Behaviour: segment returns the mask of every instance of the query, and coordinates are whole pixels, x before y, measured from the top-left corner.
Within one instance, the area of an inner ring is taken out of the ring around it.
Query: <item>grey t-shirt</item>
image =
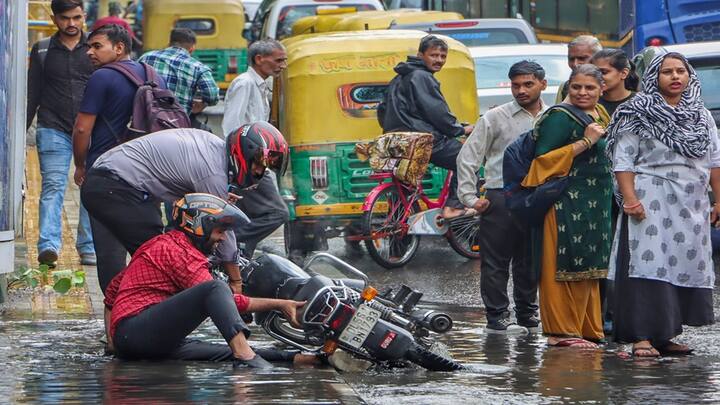
[[[182,128],[161,131],[134,139],[118,146],[101,155],[94,164],[93,168],[109,171],[120,177],[133,187],[148,194],[157,200],[174,201],[189,193],[199,192],[212,194],[224,199],[228,198],[227,160],[225,141],[210,133],[198,129]],[[224,262],[234,262],[237,249],[234,233],[228,232],[225,240],[218,245],[218,254]]]

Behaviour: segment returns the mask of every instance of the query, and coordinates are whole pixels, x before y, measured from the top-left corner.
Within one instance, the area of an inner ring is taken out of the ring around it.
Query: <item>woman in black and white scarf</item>
[[[712,289],[715,283],[710,241],[710,223],[717,221],[720,208],[710,205],[707,192],[711,185],[716,200],[720,202],[720,143],[714,123],[701,98],[701,89],[696,73],[682,54],[669,53],[655,58],[648,67],[643,80],[643,91],[617,108],[607,132],[607,150],[612,163],[623,212],[619,218],[610,265],[610,278],[615,280],[614,340],[633,344],[633,355],[640,357],[686,354],[692,352],[688,347],[670,340],[682,333],[682,325],[699,326],[713,323]]]

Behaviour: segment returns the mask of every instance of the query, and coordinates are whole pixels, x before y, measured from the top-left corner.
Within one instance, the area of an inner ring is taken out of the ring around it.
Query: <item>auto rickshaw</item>
[[[197,36],[197,46],[192,56],[209,66],[219,87],[224,90],[237,75],[247,69],[247,40],[242,36],[245,23],[245,15],[241,0],[144,0],[143,22],[145,51],[168,47],[169,34],[172,29],[180,27],[192,29]]]
[[[319,12],[317,16],[302,17],[293,25],[292,30],[293,35],[327,32],[372,30],[387,29],[397,24],[410,24],[463,19],[462,15],[454,12],[426,11],[411,9],[348,12],[342,9],[328,10],[324,13]]]
[[[327,249],[327,238],[343,235],[352,246],[357,246],[358,242],[347,238],[358,234],[363,202],[367,194],[378,182],[369,178],[372,171],[367,162],[360,161],[354,150],[356,143],[375,139],[383,132],[377,121],[377,106],[383,98],[389,82],[395,75],[393,68],[408,56],[416,54],[420,39],[427,34],[420,31],[392,30],[342,32],[290,37],[283,42],[287,49],[288,67],[275,82],[271,120],[278,126],[290,144],[290,171],[281,181],[281,190],[290,210],[290,224],[284,228],[286,248],[294,259],[311,251]],[[450,44],[447,64],[436,76],[442,84],[442,91],[452,110],[460,122],[475,122],[478,113],[473,61],[467,48],[458,41],[443,37]],[[429,196],[438,196],[447,172],[439,168],[430,168],[423,179],[423,187]]]

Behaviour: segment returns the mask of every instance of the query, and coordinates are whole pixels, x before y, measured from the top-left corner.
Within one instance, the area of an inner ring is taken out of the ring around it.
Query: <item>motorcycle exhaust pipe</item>
[[[441,312],[421,310],[416,310],[411,315],[412,319],[416,320],[421,325],[427,329],[440,334],[445,333],[452,329],[453,322],[450,316]]]

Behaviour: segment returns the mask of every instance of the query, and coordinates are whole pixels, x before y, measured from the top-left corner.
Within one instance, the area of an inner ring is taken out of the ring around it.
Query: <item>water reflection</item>
[[[537,335],[503,336],[483,333],[483,311],[474,307],[424,305],[428,307],[449,312],[455,320],[455,329],[441,338],[455,358],[469,366],[469,371],[450,373],[434,373],[414,368],[358,373],[338,373],[329,368],[281,368],[267,372],[243,370],[234,371],[230,364],[175,362],[124,362],[102,356],[98,340],[102,334],[102,323],[94,319],[53,319],[29,320],[27,314],[17,317],[5,315],[0,322],[0,375],[4,376],[0,389],[0,402],[23,403],[141,403],[154,404],[187,403],[371,403],[375,404],[476,403],[640,403],[644,402],[679,403],[720,402],[720,347],[714,343],[720,333],[720,326],[687,330],[681,340],[696,348],[696,356],[657,360],[625,360],[617,356],[618,348],[611,345],[600,350],[583,351],[561,348],[547,348],[544,337]],[[210,324],[205,324],[196,337],[220,342],[221,338]],[[253,336],[262,345],[272,344],[257,331]]]

